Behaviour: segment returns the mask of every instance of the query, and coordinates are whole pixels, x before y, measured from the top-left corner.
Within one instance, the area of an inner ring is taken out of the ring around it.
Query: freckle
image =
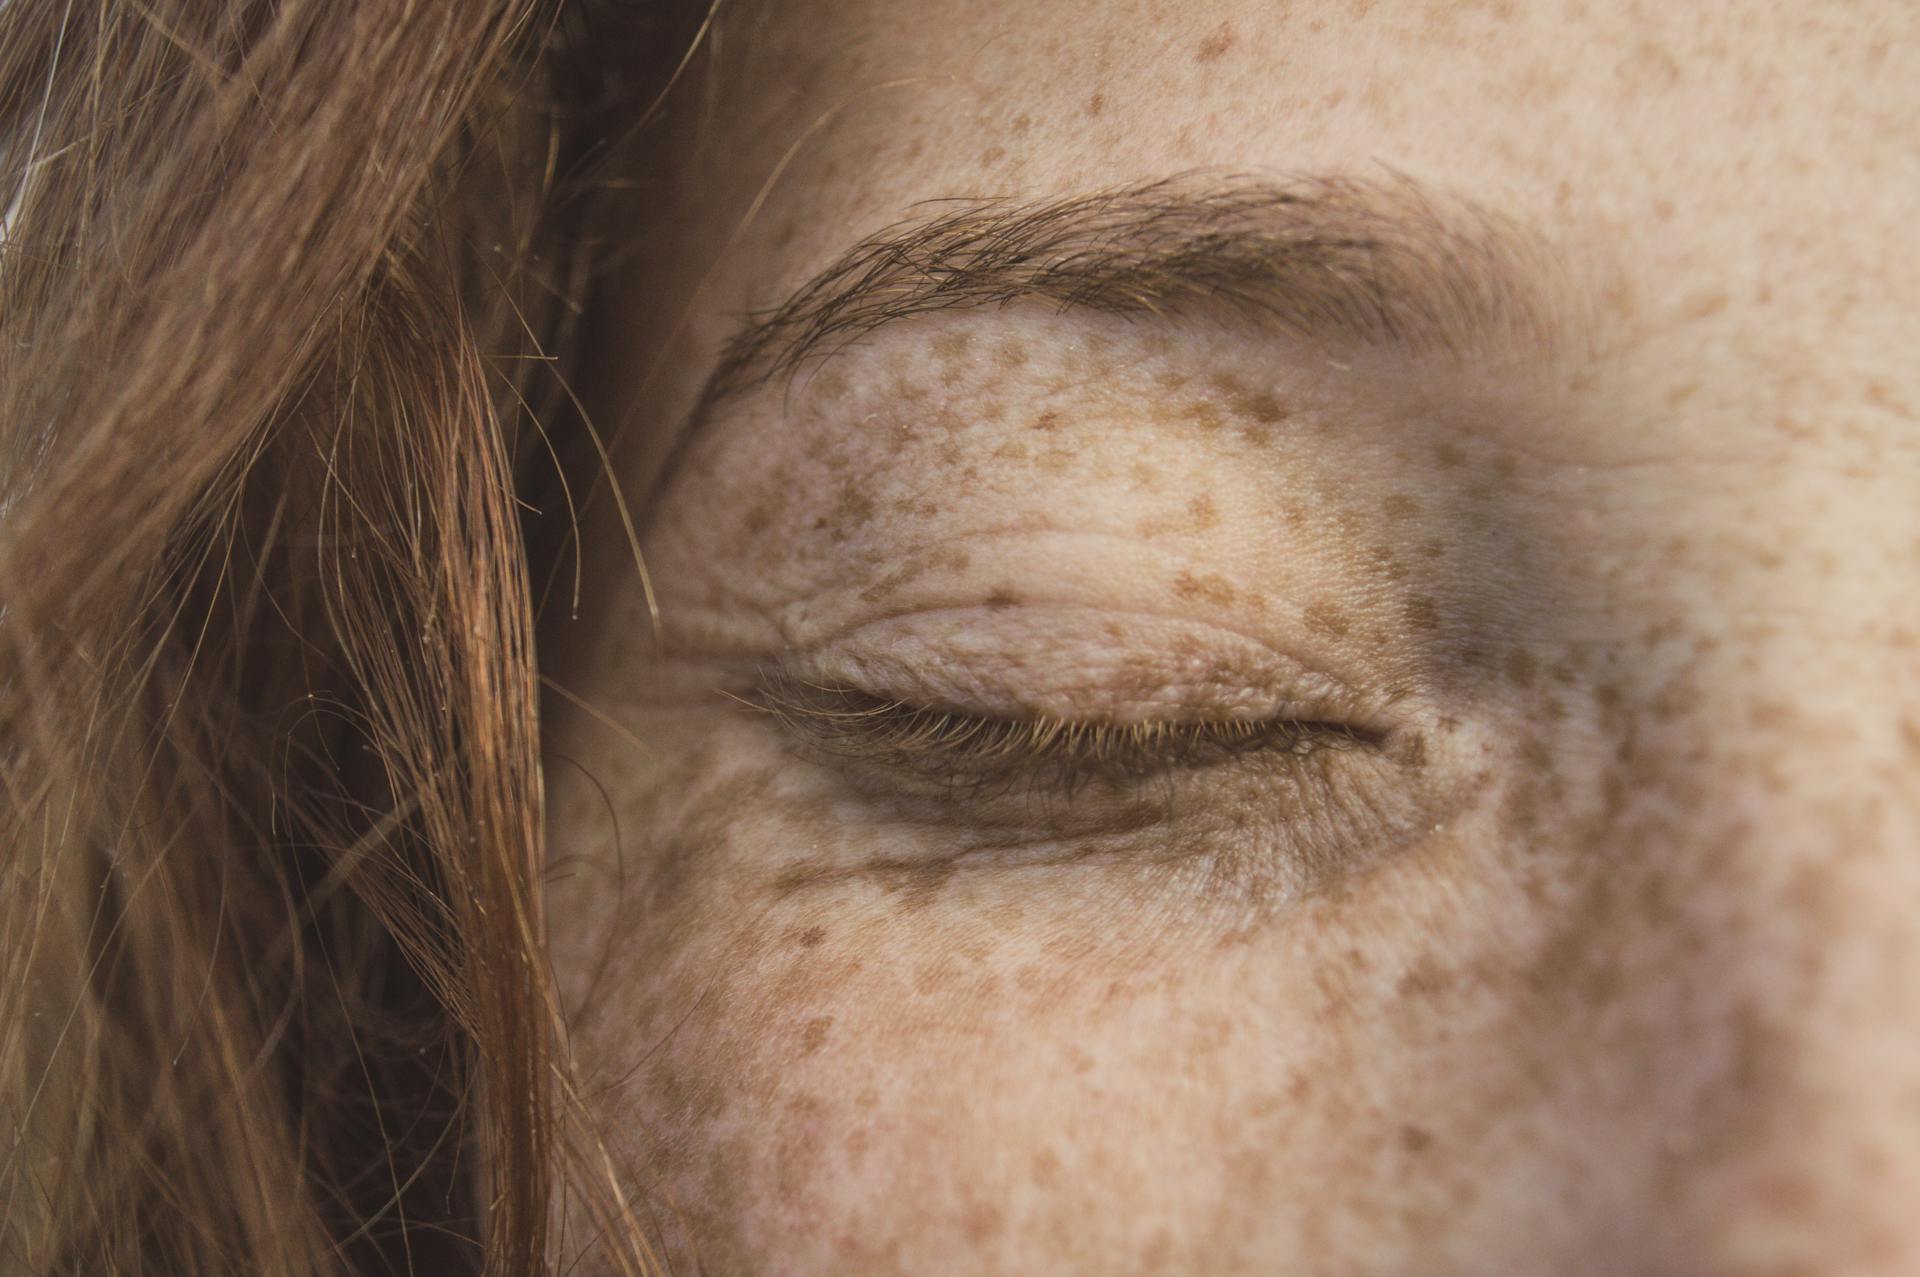
[[[847,394],[849,387],[846,378],[839,372],[830,370],[821,373],[810,380],[808,391],[830,401],[841,399]]]
[[[1709,318],[1722,312],[1727,308],[1731,300],[1727,293],[1722,290],[1710,290],[1690,298],[1683,308],[1682,317],[1687,320],[1697,320]]]
[[[815,925],[807,928],[798,935],[796,943],[801,947],[806,948],[816,947],[825,939],[826,931],[824,927]]]
[[[1537,672],[1537,665],[1532,655],[1523,648],[1515,648],[1509,652],[1506,663],[1506,673],[1509,681],[1520,687],[1531,687]]]
[[[1044,411],[1035,418],[1032,424],[1033,428],[1040,431],[1050,432],[1060,427],[1063,423],[1063,416],[1058,411]]]
[[[1402,765],[1415,770],[1423,768],[1427,765],[1428,756],[1424,737],[1415,735],[1408,737],[1398,748],[1397,759]]]
[[[1402,1127],[1400,1134],[1400,1140],[1403,1148],[1410,1153],[1419,1154],[1428,1150],[1434,1142],[1434,1137],[1427,1131],[1417,1126],[1409,1124]]]
[[[1002,342],[995,351],[995,358],[1001,365],[1010,369],[1021,367],[1028,362],[1029,353],[1023,344],[1011,338]]]
[[[1408,623],[1416,629],[1429,631],[1439,628],[1439,612],[1437,603],[1432,597],[1422,595],[1410,599],[1405,606],[1403,613]]]
[[[1215,574],[1196,574],[1183,570],[1174,578],[1173,585],[1176,594],[1183,598],[1198,600],[1219,606],[1231,605],[1236,596],[1236,590],[1222,577]]]
[[[1006,586],[1000,586],[993,589],[988,595],[984,603],[991,610],[1002,610],[1016,606],[1020,601],[1018,595],[1010,588]]]
[[[1218,430],[1223,423],[1223,416],[1218,405],[1210,401],[1204,400],[1186,405],[1181,412],[1182,417],[1204,430],[1211,431]]]
[[[1433,560],[1443,557],[1446,552],[1446,546],[1444,541],[1437,539],[1431,539],[1422,544],[1420,551],[1423,557]]]
[[[1465,455],[1462,449],[1452,443],[1440,443],[1434,447],[1433,454],[1437,463],[1444,468],[1457,468],[1465,462]]]
[[[1375,546],[1368,550],[1367,557],[1373,572],[1377,575],[1389,580],[1403,580],[1407,574],[1406,570],[1386,546]]]
[[[1509,454],[1504,454],[1495,458],[1491,467],[1496,477],[1503,481],[1508,481],[1514,478],[1517,473],[1518,465],[1516,458]]]
[[[1346,637],[1351,631],[1351,622],[1340,610],[1324,602],[1318,602],[1305,607],[1302,617],[1310,630],[1336,638]]]
[[[1204,39],[1197,48],[1196,57],[1199,62],[1205,63],[1215,61],[1224,56],[1233,46],[1235,37],[1230,25],[1225,24]]]
[[[1236,411],[1262,425],[1273,425],[1283,421],[1290,415],[1271,392],[1261,391],[1237,399],[1234,404]]]
[[[1003,1231],[1004,1221],[1001,1211],[989,1203],[975,1202],[966,1209],[963,1219],[963,1226],[969,1241],[976,1246],[984,1244]]]
[[[1004,157],[1006,153],[1004,147],[994,146],[984,152],[980,159],[980,164],[984,167],[992,165]]]
[[[1096,92],[1090,96],[1086,103],[1085,114],[1090,117],[1098,117],[1103,113],[1106,105],[1104,94]]]
[[[1026,133],[1031,127],[1032,121],[1030,116],[1023,113],[1015,118],[1010,125],[1010,131],[1015,134]]]
[[[942,333],[932,344],[935,355],[942,360],[949,361],[960,359],[968,353],[973,339],[971,334],[963,332]]]
[[[916,968],[911,981],[914,991],[922,995],[933,995],[952,985],[958,976],[958,969],[950,962],[936,963],[923,963]]]
[[[816,1053],[825,1043],[832,1027],[833,1016],[819,1016],[808,1019],[803,1027],[800,1052],[803,1057]]]
[[[1176,392],[1188,385],[1191,379],[1188,375],[1170,370],[1164,370],[1155,374],[1154,380],[1157,387],[1168,393]]]
[[[1412,517],[1419,512],[1419,504],[1411,497],[1402,493],[1396,493],[1387,497],[1382,505],[1383,511],[1388,518],[1395,521],[1402,521]]]
[[[1050,1187],[1056,1183],[1062,1169],[1061,1158],[1050,1149],[1042,1149],[1032,1158],[1032,1177],[1035,1184],[1044,1187]]]
[[[903,907],[910,910],[922,909],[936,901],[955,872],[955,866],[950,860],[911,864],[896,882],[901,894]]]
[[[1192,520],[1194,527],[1198,530],[1204,530],[1215,526],[1220,518],[1217,508],[1211,497],[1206,494],[1201,494],[1187,501],[1187,511]]]

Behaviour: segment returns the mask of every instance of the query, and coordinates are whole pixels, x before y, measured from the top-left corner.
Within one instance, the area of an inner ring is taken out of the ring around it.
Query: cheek
[[[1578,942],[1543,926],[1530,896],[1571,890],[1536,870],[1565,859],[1535,845],[1529,875],[1488,874],[1493,817],[1276,913],[1236,910],[1178,880],[1142,881],[1087,867],[903,881],[864,876],[804,890],[782,890],[774,867],[789,848],[838,838],[829,804],[812,804],[764,770],[728,769],[710,758],[689,759],[622,812],[635,872],[622,907],[600,891],[578,896],[575,935],[593,937],[562,970],[600,972],[594,994],[576,979],[575,1039],[633,1185],[655,1185],[671,1207],[673,1245],[719,1272],[933,1270],[958,1253],[1013,1271],[1124,1271],[1151,1254],[1169,1271],[1234,1271],[1280,1254],[1350,1258],[1356,1236],[1378,1254],[1414,1256],[1479,1212],[1495,1231],[1503,1218],[1482,1187],[1531,1162],[1578,1164],[1558,1147],[1585,1135],[1565,1066],[1593,1053],[1584,1012],[1565,1000],[1548,954]]]
[[[1276,904],[1106,865],[1062,864],[1044,870],[853,873],[796,887],[782,866],[849,837],[843,814],[780,761],[718,746],[599,770],[622,781],[616,823],[592,786],[555,773],[556,843],[598,867],[554,883],[555,946],[588,1092],[632,1190],[654,1201],[672,1251],[723,1273],[941,1270],[960,1254],[1003,1272],[1261,1271],[1287,1255],[1308,1271],[1349,1267],[1361,1253],[1378,1273],[1586,1271],[1597,1254],[1621,1271],[1644,1271],[1679,1235],[1698,1181],[1757,1154],[1776,1134],[1750,1115],[1804,1106],[1781,1064],[1805,979],[1772,980],[1796,939],[1766,921],[1806,914],[1766,879],[1776,842],[1725,798],[1740,766],[1688,699],[1599,678],[1566,653],[1541,652],[1539,672],[1567,707],[1486,759],[1490,782],[1447,829],[1392,858]],[[700,739],[660,728],[648,739]]]

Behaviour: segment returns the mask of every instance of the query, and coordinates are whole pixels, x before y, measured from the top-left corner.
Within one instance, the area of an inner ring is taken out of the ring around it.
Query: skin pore
[[[1899,4],[1652,6],[1624,3],[1055,3],[803,0],[729,12],[664,111],[665,214],[637,232],[629,293],[605,318],[602,398],[652,595],[609,500],[588,508],[580,606],[548,624],[553,942],[590,1099],[662,1252],[693,1273],[1883,1274],[1920,1271],[1920,464],[1920,260],[1913,252],[1920,13]],[[1240,305],[1208,264],[1247,243],[1281,247],[1230,278],[1262,296]],[[746,316],[759,342],[709,384]],[[930,237],[943,215],[994,235]],[[1133,265],[1074,291],[1115,250]]]

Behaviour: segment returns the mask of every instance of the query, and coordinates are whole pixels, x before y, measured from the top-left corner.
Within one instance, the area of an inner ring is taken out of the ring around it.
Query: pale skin
[[[1920,1272],[1920,350],[1918,8],[1886,4],[831,2],[735,10],[668,106],[670,188],[603,328],[600,403],[658,603],[658,631],[611,500],[590,511],[579,617],[548,624],[555,957],[592,1106],[675,1271],[739,1274],[973,1273],[1582,1274],[1876,1277]],[[1020,207],[1182,174],[1300,189],[1343,178],[1392,225],[1402,192],[1495,238],[1514,310],[1438,348],[1250,324],[1201,304],[1155,318],[1026,300],[907,317],[832,343],[685,421],[727,338],[870,235],[938,213],[919,201],[1005,196]],[[767,710],[767,673],[999,722],[1336,722],[1365,737],[1349,747],[1185,754],[1069,793],[1044,758],[987,786],[932,781],[976,761]]]

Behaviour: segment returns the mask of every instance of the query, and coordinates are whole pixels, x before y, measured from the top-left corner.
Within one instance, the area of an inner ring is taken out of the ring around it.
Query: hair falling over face
[[[614,95],[581,51],[621,50],[627,96],[678,18],[597,10],[521,1],[45,0],[0,8],[0,458],[0,1112],[0,1273],[97,1274],[529,1273],[562,1263],[591,1239],[555,1236],[556,1201],[598,1224],[597,1261],[617,1271],[649,1271],[652,1254],[569,1091],[567,1057],[542,959],[540,798],[525,510],[554,473],[547,436],[591,257],[596,161],[578,141]]]

